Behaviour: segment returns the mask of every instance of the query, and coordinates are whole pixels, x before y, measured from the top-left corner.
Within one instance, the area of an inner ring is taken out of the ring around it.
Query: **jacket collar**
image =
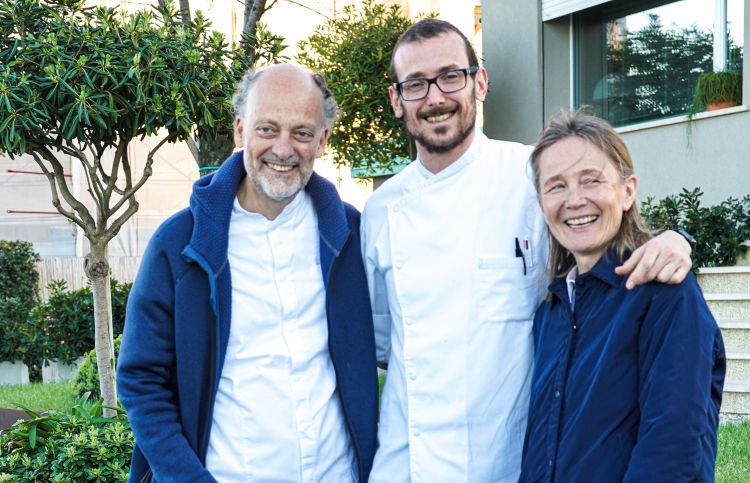
[[[246,174],[243,161],[243,151],[238,151],[228,158],[215,173],[201,178],[195,182],[190,200],[190,209],[193,215],[194,225],[189,243],[183,252],[194,252],[204,259],[216,276],[227,266],[228,233],[233,203],[238,189]],[[333,184],[314,172],[305,188],[310,195],[318,218],[318,226],[321,242],[321,254],[328,252],[337,257],[350,234],[344,207]]]
[[[609,249],[605,254],[594,266],[591,270],[586,273],[578,275],[575,280],[576,286],[582,286],[590,280],[598,280],[611,287],[616,287],[624,282],[625,276],[616,275],[614,269],[622,263],[614,249]],[[563,301],[568,301],[568,295],[565,275],[553,279],[548,288],[551,294]],[[622,260],[626,260],[631,255],[627,252]]]

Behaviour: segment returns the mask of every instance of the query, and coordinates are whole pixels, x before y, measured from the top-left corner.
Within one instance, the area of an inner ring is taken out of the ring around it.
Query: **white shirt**
[[[478,131],[468,152],[447,168],[433,176],[417,160],[374,192],[364,209],[362,228],[363,250],[375,320],[379,359],[390,353],[388,372],[381,403],[379,445],[370,482],[514,482],[518,480],[527,414],[533,354],[533,315],[544,294],[548,238],[526,162],[532,148],[518,144],[490,140]],[[523,257],[516,257],[515,238],[522,249]]]
[[[356,482],[355,461],[336,388],[336,379],[329,353],[324,287],[320,265],[317,217],[308,194],[302,192],[271,222],[261,215],[245,211],[235,199],[230,225],[228,253],[232,283],[231,328],[225,361],[216,398],[206,463],[207,468],[218,481],[299,482]]]

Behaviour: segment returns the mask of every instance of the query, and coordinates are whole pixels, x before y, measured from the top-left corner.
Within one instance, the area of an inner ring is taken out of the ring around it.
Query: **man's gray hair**
[[[233,108],[235,116],[244,119],[245,113],[245,108],[248,95],[253,85],[266,70],[250,68],[244,75],[238,84],[234,95],[232,101]],[[340,112],[338,105],[322,74],[316,73],[310,73],[311,77],[320,91],[323,99],[323,103],[325,122],[325,128],[331,129]]]

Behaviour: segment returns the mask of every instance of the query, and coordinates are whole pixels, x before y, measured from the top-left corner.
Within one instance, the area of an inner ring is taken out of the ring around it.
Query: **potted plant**
[[[695,88],[691,112],[711,111],[731,107],[741,104],[742,99],[742,77],[740,73],[732,71],[719,71],[715,72],[704,72],[699,77]]]

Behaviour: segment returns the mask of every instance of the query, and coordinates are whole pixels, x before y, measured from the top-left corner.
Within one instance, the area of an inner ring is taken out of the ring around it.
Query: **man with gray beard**
[[[236,137],[242,140],[243,150],[230,157],[217,172],[196,181],[189,207],[164,222],[154,234],[145,253],[129,299],[117,375],[119,393],[130,420],[136,440],[130,476],[132,481],[228,482],[233,481],[346,482],[367,481],[375,448],[377,388],[372,320],[360,248],[358,211],[341,201],[334,186],[313,172],[314,160],[323,153],[337,107],[322,77],[287,64],[249,73],[241,80],[236,97]]]

